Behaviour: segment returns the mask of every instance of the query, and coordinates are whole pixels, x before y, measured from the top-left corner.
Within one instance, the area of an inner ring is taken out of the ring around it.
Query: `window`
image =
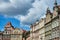
[[[10,26],[9,28],[6,29],[9,30],[10,30]]]
[[[52,22],[52,28],[59,26],[59,24],[58,20],[56,20]]]

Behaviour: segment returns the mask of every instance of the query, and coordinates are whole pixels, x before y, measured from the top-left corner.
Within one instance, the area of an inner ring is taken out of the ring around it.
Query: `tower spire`
[[[55,0],[55,1],[54,5],[57,6],[57,0]]]
[[[50,10],[48,6],[47,11],[47,13],[50,13]]]

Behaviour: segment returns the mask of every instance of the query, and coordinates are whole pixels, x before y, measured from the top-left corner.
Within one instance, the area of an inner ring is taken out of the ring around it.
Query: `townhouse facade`
[[[44,40],[45,38],[45,29],[43,23],[44,25],[44,19],[42,18],[41,20],[36,22],[35,24],[31,25],[31,29],[30,32],[31,30],[30,35],[30,39],[33,40]]]
[[[17,28],[14,28],[11,23],[12,22],[8,22],[5,27],[3,32],[2,30],[0,33],[0,40],[22,40],[22,30]]]
[[[38,28],[39,30],[38,26],[38,22],[34,23],[36,24],[31,25],[30,36],[31,40],[39,40],[39,32]]]
[[[4,33],[0,31],[0,40],[4,39],[3,38],[2,34]]]
[[[46,10],[46,17],[45,18],[43,18],[44,19],[44,21],[42,19],[40,21],[37,22],[37,24],[35,23],[35,25],[34,24],[33,25],[31,25],[31,30],[30,31],[32,32],[30,34],[31,34],[30,37],[31,37],[31,40],[60,40],[60,5],[57,4],[57,0],[55,0],[54,7],[53,7],[53,12],[50,11],[49,7],[47,8],[47,10]],[[40,21],[42,20],[42,25]],[[37,29],[35,30],[35,29]],[[36,36],[36,35],[38,35]],[[43,26],[42,26],[43,25]],[[37,31],[36,31],[37,30]],[[35,37],[35,38],[34,38]]]
[[[46,13],[45,24],[45,40],[50,40],[52,36],[51,35],[52,25],[51,27],[52,23],[51,22],[52,18],[52,14],[50,10],[49,11],[49,7],[48,6]]]
[[[59,5],[57,5],[57,0],[55,0],[54,7],[53,7],[53,13],[52,14],[50,10],[48,10],[48,14],[46,15],[46,21],[47,21],[47,23],[45,23],[45,26],[47,31],[45,31],[46,32],[46,40],[60,40],[60,32],[59,31],[60,31],[60,24],[59,23],[60,23],[60,6]],[[47,21],[48,19],[49,21]],[[47,24],[48,26],[46,26]],[[50,14],[48,15],[48,14]],[[51,15],[49,16],[49,15]]]

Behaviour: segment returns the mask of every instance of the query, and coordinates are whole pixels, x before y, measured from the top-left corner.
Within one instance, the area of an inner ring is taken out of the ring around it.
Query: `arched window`
[[[15,31],[14,34],[18,34],[18,31]]]

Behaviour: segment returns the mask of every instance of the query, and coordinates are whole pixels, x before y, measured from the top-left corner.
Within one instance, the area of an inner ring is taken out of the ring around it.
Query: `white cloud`
[[[49,0],[49,3],[48,0],[34,0],[36,1],[32,4],[33,8],[30,8],[28,11],[30,12],[25,16],[20,16],[22,15],[16,17],[22,22],[21,23],[28,25],[33,23],[37,21],[35,20],[40,20],[40,18],[45,17],[46,8],[48,7],[48,3],[50,6],[50,2],[53,0]],[[19,17],[20,18],[18,18],[18,17]]]
[[[0,6],[0,14],[11,15],[9,16],[21,15],[26,15],[27,14],[27,10],[32,7],[31,4],[32,4],[32,0],[27,1],[29,0],[9,0],[9,2],[3,1],[5,0],[0,0],[1,1]]]

